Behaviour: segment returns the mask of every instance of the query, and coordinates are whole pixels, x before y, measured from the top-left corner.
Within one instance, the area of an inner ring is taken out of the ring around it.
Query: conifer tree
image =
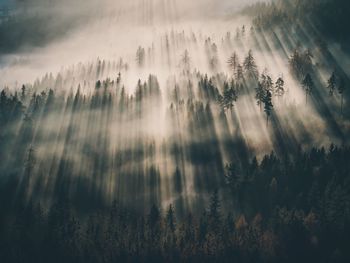
[[[266,122],[267,120],[266,124],[268,125],[269,118],[272,112],[273,107],[272,100],[272,95],[270,91],[268,90],[267,89],[264,99],[264,110],[266,114]]]
[[[237,68],[235,72],[235,77],[236,81],[243,81],[244,79],[243,68],[241,64],[239,64],[238,63]]]
[[[327,84],[327,88],[329,91],[329,95],[332,96],[333,96],[334,92],[336,88],[337,83],[336,78],[335,72],[332,72],[332,74],[328,80],[327,82],[328,86]]]
[[[285,83],[283,78],[281,77],[279,77],[276,82],[275,84],[275,88],[274,92],[277,97],[282,97],[285,93],[284,85]]]
[[[236,52],[234,52],[229,59],[227,63],[228,63],[229,67],[235,75],[235,73],[237,69],[237,65],[238,67],[239,61],[238,56]]]
[[[264,101],[266,90],[264,89],[263,84],[259,81],[257,86],[255,90],[256,92],[255,98],[256,98],[257,104],[259,107],[261,112],[262,106],[262,105]]]
[[[167,226],[171,231],[171,232],[175,232],[176,222],[175,218],[175,214],[174,209],[172,205],[170,205],[167,212],[166,216]]]
[[[252,53],[252,50],[249,50],[248,54],[243,63],[245,72],[247,73],[249,77],[253,79],[257,79],[258,77],[258,70],[257,66],[255,62],[255,60]]]
[[[302,86],[305,92],[306,100],[306,105],[308,101],[308,96],[311,94],[314,87],[314,83],[312,78],[310,74],[308,73],[307,73],[304,78],[302,82]]]
[[[143,67],[145,62],[145,49],[140,46],[139,46],[136,53],[136,60],[137,64],[139,67]]]
[[[238,97],[237,94],[237,93],[234,87],[234,83],[231,83],[231,87],[227,82],[224,83],[224,87],[223,96],[219,95],[219,98],[218,98],[220,105],[224,111],[227,110],[232,110],[234,106],[234,102],[236,102]]]

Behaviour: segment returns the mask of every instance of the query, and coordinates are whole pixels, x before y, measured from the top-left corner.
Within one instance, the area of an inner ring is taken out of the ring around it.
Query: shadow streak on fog
[[[232,162],[244,168],[256,154],[259,158],[273,150],[283,154],[298,152],[299,148],[347,142],[348,122],[339,118],[338,109],[339,97],[331,103],[324,88],[325,69],[314,69],[313,75],[318,77],[313,97],[306,106],[300,83],[289,72],[288,59],[299,41],[306,47],[313,46],[312,41],[306,37],[314,29],[306,28],[306,34],[288,34],[282,30],[270,34],[250,30],[249,20],[241,17],[234,20],[219,19],[225,14],[229,1],[213,6],[214,1],[138,0],[140,1],[78,2],[55,6],[40,3],[19,7],[27,16],[52,17],[49,26],[61,26],[63,21],[69,24],[70,30],[64,30],[64,35],[29,47],[20,46],[2,57],[0,85],[19,92],[23,83],[28,91],[24,102],[27,116],[8,126],[4,136],[9,139],[2,143],[0,171],[8,177],[18,175],[16,198],[37,199],[49,201],[53,198],[68,196],[83,210],[108,204],[114,199],[142,210],[154,203],[160,205],[175,204],[179,213],[189,208],[201,211],[208,193],[225,185],[225,163]],[[261,73],[266,69],[273,79],[283,75],[286,85],[286,94],[282,99],[273,98],[274,110],[267,126],[265,113],[256,105],[255,96],[256,81],[245,78],[239,85],[239,97],[233,109],[223,113],[217,102],[217,95],[223,91],[224,82],[231,81],[232,73],[226,62],[233,52],[237,52],[241,63],[251,48]],[[34,150],[36,162],[29,178],[23,170],[31,146]],[[145,51],[144,61],[138,64],[135,58],[139,47]],[[48,104],[50,88],[55,92],[55,100]],[[315,61],[325,60],[324,54],[315,53]],[[184,64],[184,53],[188,50],[189,62]],[[230,199],[225,197],[227,207],[232,204]],[[98,80],[102,81],[101,87],[95,88]],[[52,35],[61,34],[53,30]],[[227,197],[225,190],[222,195]]]

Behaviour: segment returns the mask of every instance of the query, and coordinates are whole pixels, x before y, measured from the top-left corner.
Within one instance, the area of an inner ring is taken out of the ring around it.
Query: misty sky
[[[215,21],[226,19],[225,15],[233,12],[243,6],[259,0],[130,0],[62,0],[58,1],[40,0],[0,0],[1,5],[12,2],[21,10],[25,10],[24,14],[32,16],[29,23],[23,18],[23,22],[15,24],[10,33],[3,36],[9,35],[9,39],[16,39],[15,43],[4,39],[3,43],[8,44],[0,53],[7,55],[0,57],[0,68],[6,67],[6,72],[0,72],[2,79],[0,83],[8,85],[14,81],[30,81],[43,74],[48,70],[55,72],[60,67],[100,57],[128,56],[132,58],[138,45],[147,45],[152,42],[155,32],[164,30],[166,26],[175,27],[179,26],[183,29],[200,29],[204,27],[207,32],[227,31],[226,27],[218,26]],[[13,78],[12,65],[16,65],[16,78]],[[15,32],[19,33],[21,37],[14,38]],[[230,22],[230,29],[234,29],[234,25]],[[25,72],[21,71],[18,67],[22,67]],[[215,20],[214,24],[208,20]],[[123,35],[122,39],[117,36]],[[143,27],[148,25],[148,29]],[[20,66],[18,61],[22,61]]]
[[[109,9],[112,6],[119,6],[127,4],[138,4],[142,2],[147,3],[152,3],[153,5],[157,5],[157,2],[175,2],[179,7],[183,7],[186,9],[196,9],[200,8],[202,12],[204,10],[218,11],[223,12],[236,9],[248,4],[259,1],[264,1],[262,0],[195,0],[191,1],[179,0],[133,0],[129,1],[117,0],[64,0],[57,1],[38,0],[0,0],[0,6],[10,6],[26,4],[26,5],[35,6],[39,5],[44,6],[58,6],[65,5],[63,6],[81,4],[85,6],[93,4],[100,6],[108,6]]]

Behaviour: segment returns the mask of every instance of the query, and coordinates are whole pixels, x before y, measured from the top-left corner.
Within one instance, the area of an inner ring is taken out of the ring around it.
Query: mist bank
[[[108,26],[123,25],[127,28],[132,25],[156,27],[166,24],[172,25],[177,23],[181,23],[194,21],[221,20],[229,13],[238,10],[248,3],[255,2],[255,0],[249,1],[222,1],[218,2],[213,0],[196,1],[172,0],[141,0],[125,1],[101,0],[103,1],[91,0],[84,1],[80,0],[66,1],[23,0],[11,2],[9,15],[0,19],[0,54],[12,54],[18,52],[22,52],[33,48],[42,47],[48,44],[64,38],[68,38],[84,29],[101,20],[109,19],[111,22]]]

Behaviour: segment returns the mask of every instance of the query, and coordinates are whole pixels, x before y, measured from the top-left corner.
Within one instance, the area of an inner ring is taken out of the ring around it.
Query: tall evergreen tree
[[[266,116],[266,122],[267,120],[266,124],[268,125],[269,118],[272,112],[273,107],[272,100],[272,95],[270,91],[268,90],[267,89],[264,99],[264,109]]]
[[[227,62],[229,66],[229,67],[232,71],[234,75],[237,69],[237,65],[238,67],[239,61],[238,56],[236,52],[234,52],[231,56]]]
[[[245,72],[247,73],[250,78],[257,79],[258,77],[258,70],[257,66],[255,62],[255,60],[252,53],[252,50],[249,50],[248,54],[243,63]]]
[[[175,232],[176,224],[175,216],[175,212],[173,207],[174,206],[170,205],[167,212],[166,217],[167,227],[173,232]]]
[[[26,94],[26,89],[25,85],[22,85],[21,90],[21,97],[20,97],[22,102],[24,102]]]
[[[236,81],[240,82],[244,80],[243,68],[241,64],[239,64],[238,63],[237,68],[235,72],[235,77]]]
[[[261,76],[261,83],[265,91],[267,91],[267,90],[271,92],[271,94],[274,93],[273,81],[272,80],[271,76],[266,73],[263,73]]]
[[[311,94],[314,87],[314,83],[312,78],[310,74],[308,73],[307,73],[304,78],[302,82],[302,86],[305,92],[306,100],[306,105],[308,101],[308,96]]]
[[[136,60],[137,64],[139,67],[143,67],[145,62],[145,49],[140,46],[139,46],[136,52]]]
[[[236,102],[238,97],[237,94],[236,90],[234,86],[234,85],[233,81],[230,86],[227,82],[224,83],[224,87],[223,96],[219,95],[219,98],[218,98],[220,106],[221,106],[224,111],[227,110],[232,110],[234,106],[234,102]]]
[[[191,58],[190,58],[188,50],[186,49],[183,54],[181,58],[181,65],[186,72],[188,72],[190,70],[191,64]]]
[[[333,96],[334,92],[336,88],[337,83],[336,78],[335,72],[332,72],[332,74],[328,80],[327,82],[328,86],[327,84],[327,88],[329,91],[329,95],[332,96]]]
[[[263,86],[263,84],[259,81],[257,86],[255,90],[256,92],[255,98],[260,109],[261,112],[262,109],[262,104],[263,104],[266,92],[266,91]]]

